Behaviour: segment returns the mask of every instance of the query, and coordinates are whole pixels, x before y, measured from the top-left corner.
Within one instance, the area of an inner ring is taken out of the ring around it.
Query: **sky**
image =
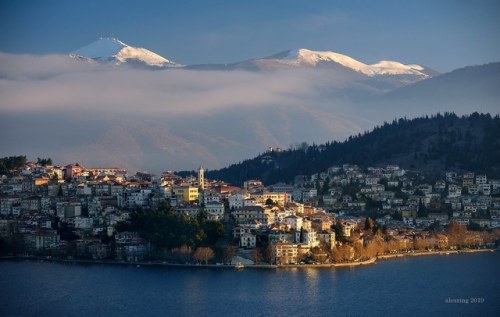
[[[66,54],[92,42],[101,36],[114,36],[130,45],[149,49],[175,62],[183,64],[228,63],[272,55],[289,49],[304,48],[315,50],[330,50],[348,55],[366,63],[372,63],[382,60],[394,60],[406,63],[416,63],[444,72],[469,65],[477,65],[500,60],[500,1],[493,0],[475,1],[430,0],[344,1],[319,0],[301,1],[290,0],[282,1],[259,0],[245,1],[216,0],[212,1],[133,1],[129,0],[111,1],[88,0],[78,1],[48,0],[44,1],[2,0],[0,4],[0,52],[20,54]]]

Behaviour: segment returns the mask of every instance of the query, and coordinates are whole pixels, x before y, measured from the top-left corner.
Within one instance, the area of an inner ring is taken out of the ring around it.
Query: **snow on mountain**
[[[432,76],[424,70],[426,69],[420,65],[412,64],[407,65],[393,61],[381,61],[377,63],[369,65],[361,62],[346,55],[341,54],[329,51],[314,51],[306,49],[299,49],[297,50],[290,50],[285,57],[277,60],[281,63],[293,66],[311,66],[315,67],[322,63],[336,63],[355,71],[371,77],[383,75],[414,75],[422,78],[422,79],[430,77]]]
[[[128,45],[116,38],[102,37],[96,41],[73,52],[69,55],[75,58],[82,58],[105,62],[114,62],[118,65],[130,63],[132,64],[137,63],[153,67],[178,67],[182,66],[144,48],[139,48]]]
[[[304,64],[306,65],[317,66],[321,62],[335,62],[344,66],[352,69],[356,71],[360,72],[368,66],[348,56],[333,52],[327,51],[313,51],[306,49],[299,49],[297,50],[291,50],[286,57],[281,60],[285,63],[299,66]]]

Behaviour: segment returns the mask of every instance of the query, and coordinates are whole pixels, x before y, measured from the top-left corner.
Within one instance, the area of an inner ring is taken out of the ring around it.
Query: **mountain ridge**
[[[111,62],[117,65],[130,64],[139,63],[149,67],[163,68],[174,67],[179,67],[183,66],[167,59],[147,49],[138,47],[134,47],[127,44],[114,37],[100,37],[99,39],[71,53],[70,56],[79,59],[87,59],[102,62]]]
[[[497,114],[500,97],[500,68],[496,64],[471,67],[422,80],[415,84],[405,84],[404,75],[370,77],[335,63],[329,63],[320,69],[304,68],[288,68],[278,71],[245,72],[241,71],[185,71],[180,67],[170,70],[151,66],[145,71],[124,65],[123,68],[93,60],[92,65],[74,61],[67,56],[20,56],[0,54],[3,67],[0,71],[2,94],[0,117],[0,154],[25,153],[32,157],[49,156],[60,161],[78,160],[87,165],[115,164],[134,170],[152,169],[158,173],[165,169],[183,170],[202,165],[210,169],[217,169],[252,156],[257,152],[268,147],[285,148],[297,141],[323,143],[329,140],[341,140],[397,117],[413,118],[432,113],[454,112],[461,116],[476,111]],[[284,58],[290,54],[286,51],[271,59]],[[387,93],[402,86],[397,95]],[[40,131],[44,131],[44,138],[34,138]]]
[[[218,170],[206,171],[206,177],[223,180],[235,184],[239,184],[248,179],[259,179],[268,184],[279,182],[291,182],[296,175],[308,175],[321,172],[334,165],[349,164],[357,164],[364,167],[397,164],[404,168],[416,169],[431,174],[441,174],[445,171],[453,170],[469,171],[488,174],[494,177],[500,177],[500,116],[496,115],[474,113],[468,116],[459,117],[452,113],[409,119],[403,118],[375,127],[372,131],[350,137],[342,142],[334,141],[319,145],[302,143],[293,148],[283,151],[268,151],[253,158]]]
[[[149,66],[160,68],[182,67],[186,69],[203,70],[244,70],[261,71],[288,68],[330,68],[334,67],[341,68],[345,71],[352,71],[366,77],[391,77],[406,76],[404,83],[411,83],[437,75],[437,71],[428,68],[417,64],[405,64],[395,61],[383,60],[370,65],[361,62],[349,56],[332,51],[317,51],[304,48],[289,50],[265,57],[255,58],[248,60],[227,64],[182,65],[171,61],[147,49],[134,47],[127,44],[114,37],[101,37],[96,41],[77,50],[70,54],[71,57],[104,62],[113,62],[117,65],[128,64],[132,61],[139,62]]]

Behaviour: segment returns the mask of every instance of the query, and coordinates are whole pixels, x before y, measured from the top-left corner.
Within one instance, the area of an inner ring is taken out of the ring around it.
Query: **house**
[[[312,230],[299,230],[301,231],[296,231],[296,237],[295,242],[298,244],[308,246],[310,249],[319,245],[319,241],[317,239],[317,235],[316,231]]]
[[[356,227],[357,224],[354,222],[346,221],[341,223],[343,231],[343,235],[346,237],[350,237],[352,232]]]
[[[379,177],[375,177],[371,176],[373,177],[366,177],[365,182],[366,185],[369,186],[378,184],[379,180],[380,180]]]
[[[239,191],[237,192],[233,192],[229,198],[228,199],[229,203],[229,207],[230,209],[237,208],[241,208],[244,206],[244,202],[245,200],[250,198],[250,194],[246,191]]]
[[[446,181],[450,183],[454,183],[456,181],[457,177],[457,173],[455,172],[446,172],[445,177],[446,177]]]
[[[443,222],[448,221],[449,217],[448,218],[448,214],[444,213],[429,213],[428,216],[430,218],[436,220],[434,221]]]
[[[490,224],[490,228],[500,228],[500,217],[496,216],[492,216],[491,219]]]
[[[280,206],[284,206],[289,202],[291,201],[291,195],[287,192],[272,192],[264,191],[262,194],[262,200],[264,204],[268,199],[274,201],[272,202]]]
[[[317,190],[314,188],[308,188],[302,190],[302,195],[301,193],[302,200],[303,202],[307,202],[309,201],[313,198],[317,196]]]
[[[401,210],[401,216],[404,218],[413,218],[413,219],[417,218],[417,210],[413,209],[404,209],[406,210]]]
[[[252,232],[252,228],[249,226],[245,225],[241,225],[233,228],[233,237],[236,239],[240,239],[240,237],[246,234],[250,234]]]
[[[301,229],[302,228],[303,218],[295,215],[290,215],[292,216],[285,217],[283,221],[290,229],[296,230],[296,231]]]
[[[216,201],[208,203],[207,203],[204,208],[207,213],[211,213],[215,214],[219,216],[219,218],[222,218],[224,214],[224,203],[220,202],[214,202]]]
[[[293,185],[289,185],[285,183],[280,182],[280,183],[275,184],[267,187],[270,192],[287,193],[291,196],[293,192],[295,187]]]
[[[462,185],[463,187],[467,187],[473,185],[474,183],[474,173],[465,173],[463,176],[462,181]]]
[[[220,203],[221,201],[221,197],[218,193],[205,191],[201,193],[200,192],[199,198],[200,196],[200,204],[202,203],[206,205],[208,204],[215,203]]]
[[[116,248],[116,256],[117,260],[122,261],[131,262],[135,262],[142,261],[149,254],[150,248],[149,244],[145,242],[134,244],[118,245]]]
[[[38,250],[52,248],[56,247],[59,243],[60,241],[60,237],[55,230],[39,230],[35,235],[35,246],[36,250]]]
[[[74,224],[75,228],[80,229],[92,229],[93,225],[93,218],[84,217],[78,216],[79,217],[75,217]]]
[[[256,246],[256,237],[254,234],[248,233],[246,233],[242,235],[241,234],[240,239],[239,246],[245,248],[255,248]]]
[[[24,198],[21,202],[21,206],[22,212],[26,213],[29,212],[33,211],[37,212],[40,210],[41,204],[40,202],[42,198],[35,196],[32,197]]]
[[[244,184],[243,188],[248,191],[251,192],[255,192],[262,191],[264,188],[263,183],[259,180],[248,180],[244,182]]]
[[[197,205],[187,203],[184,203],[177,205],[174,209],[178,216],[179,215],[185,214],[191,217],[194,217],[198,215],[200,211],[200,207]]]
[[[473,195],[477,195],[479,191],[478,186],[479,185],[470,185],[469,187],[468,185],[467,191],[468,189],[468,194]]]
[[[323,230],[317,232],[317,239],[320,243],[324,243],[331,248],[333,248],[335,245],[336,240],[335,237],[335,232],[334,232],[331,230]]]
[[[486,184],[487,182],[487,176],[485,175],[476,175],[476,184]]]
[[[446,186],[446,182],[442,180],[438,180],[438,182],[437,180],[434,186],[434,190],[437,192],[443,192],[445,190]]]
[[[108,257],[108,256],[110,252],[110,246],[106,244],[104,244],[100,242],[96,242],[88,245],[88,253],[93,260],[102,260]]]
[[[65,177],[66,179],[70,179],[74,178],[78,176],[82,173],[84,169],[83,166],[82,166],[77,163],[73,164],[70,164],[65,167]]]
[[[478,192],[482,194],[483,195],[491,195],[491,185],[489,184],[479,184],[478,187]]]
[[[298,264],[298,248],[297,244],[286,242],[279,242],[271,245],[271,259],[272,263],[279,265],[294,264]]]
[[[471,219],[471,222],[477,224],[482,227],[487,228],[491,228],[491,220],[489,219]]]
[[[137,243],[140,241],[139,235],[138,232],[134,232],[126,231],[128,232],[124,232],[116,233],[115,238],[116,243],[124,244]]]
[[[273,229],[269,232],[268,237],[268,239],[269,243],[286,242],[294,243],[295,239],[295,232],[287,232],[275,229]]]
[[[249,206],[235,209],[232,213],[234,218],[238,224],[245,223],[249,223],[255,220],[261,223],[266,226],[271,223],[271,218],[271,214],[261,206]]]
[[[427,217],[420,217],[415,219],[415,223],[418,227],[422,227],[426,228],[430,226],[436,222],[436,220],[435,218]]]
[[[221,216],[218,214],[210,212],[207,212],[206,216],[208,221],[216,221],[221,220]]]
[[[318,231],[320,231],[329,230],[332,224],[332,222],[330,219],[326,218],[318,218],[312,220],[311,227]]]
[[[286,204],[285,207],[288,211],[289,210],[294,213],[304,213],[304,204],[303,204],[296,202],[293,202]],[[500,206],[499,207],[500,209]]]
[[[173,195],[177,198],[177,202],[194,202],[198,201],[199,195],[198,187],[192,186],[174,186],[176,187],[172,187],[172,191]]]
[[[453,217],[453,218],[449,220],[454,221],[455,221],[463,225],[469,225],[470,221],[470,219],[461,217]]]

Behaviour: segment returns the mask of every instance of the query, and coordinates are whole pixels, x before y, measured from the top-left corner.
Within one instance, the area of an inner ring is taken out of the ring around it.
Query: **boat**
[[[237,262],[234,267],[235,267],[236,270],[243,270],[244,268],[244,267],[243,263],[239,262]]]

